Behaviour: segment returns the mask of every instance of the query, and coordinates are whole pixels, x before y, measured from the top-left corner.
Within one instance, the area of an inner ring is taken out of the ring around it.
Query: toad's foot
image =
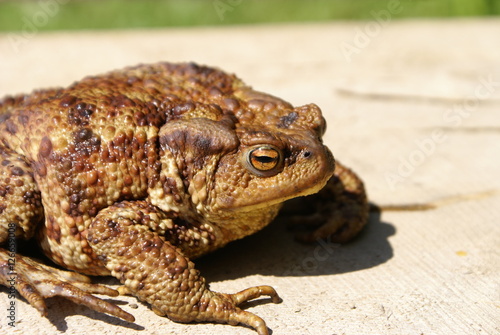
[[[330,179],[325,187],[319,192],[305,198],[300,198],[294,199],[285,204],[284,212],[288,221],[295,226],[304,224],[314,230],[298,234],[297,237],[300,241],[309,242],[313,242],[322,239],[328,239],[332,242],[341,243],[345,243],[357,235],[366,224],[368,220],[369,206],[363,183],[355,173],[337,162],[334,174]]]
[[[247,325],[255,329],[259,335],[268,335],[268,330],[265,321],[253,313],[247,312],[238,307],[240,305],[263,296],[270,296],[272,303],[280,303],[282,300],[272,286],[258,286],[249,288],[234,294],[227,294],[210,291],[206,291],[202,299],[192,309],[199,311],[197,318],[202,321],[210,321],[222,323],[227,323],[234,326],[240,323]],[[168,315],[173,320],[179,322],[190,322],[194,320],[192,316],[187,317]],[[123,295],[134,295],[126,286],[119,286],[118,291]],[[152,309],[157,315],[164,316],[167,314],[153,304]],[[222,308],[223,312],[218,311]]]
[[[0,284],[11,288],[15,288],[19,293],[23,297],[44,316],[48,316],[48,311],[44,299],[55,296],[59,296],[64,297],[78,304],[82,304],[98,312],[109,314],[130,322],[135,320],[133,316],[113,304],[93,296],[92,294],[101,294],[111,296],[119,296],[117,291],[102,285],[96,284],[91,284],[89,278],[83,275],[72,272],[59,270],[40,263],[35,260],[19,255],[12,258],[6,250],[0,248]]]
[[[256,330],[259,335],[269,335],[268,329],[264,320],[255,314],[245,311],[237,306],[262,296],[270,296],[272,303],[280,303],[281,299],[273,288],[269,286],[258,286],[249,288],[234,294],[227,294],[215,292],[208,290],[204,291],[203,295],[199,301],[192,308],[190,315],[168,315],[173,320],[179,322],[206,321],[222,323],[226,323],[235,326],[239,324],[244,324]],[[153,306],[153,311],[159,315],[166,315],[161,310]],[[193,318],[193,313],[198,314]]]

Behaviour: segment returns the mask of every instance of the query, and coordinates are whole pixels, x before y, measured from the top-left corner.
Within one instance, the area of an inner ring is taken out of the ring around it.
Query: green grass
[[[348,20],[373,20],[373,11],[378,12],[387,10],[389,1],[396,1],[399,5],[400,13],[391,13],[393,18],[424,17],[490,16],[500,14],[500,0],[323,0],[157,0],[145,0],[141,1],[127,0],[94,0],[78,1],[56,0],[16,1],[0,1],[0,31],[54,30],[65,29],[104,29],[215,25],[285,22]],[[42,4],[52,4],[44,8]]]

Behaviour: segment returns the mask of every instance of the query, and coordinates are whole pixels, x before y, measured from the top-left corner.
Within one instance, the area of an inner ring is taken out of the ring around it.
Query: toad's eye
[[[279,168],[281,167],[282,160],[282,156],[281,151],[276,148],[272,146],[267,145],[257,147],[249,151],[247,155],[247,163],[250,167],[251,171],[258,175],[263,176],[269,176],[277,173]]]

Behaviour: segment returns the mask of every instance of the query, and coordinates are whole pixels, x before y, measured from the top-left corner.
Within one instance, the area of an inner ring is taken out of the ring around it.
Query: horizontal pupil
[[[261,174],[260,173],[268,175],[273,169],[277,168],[280,161],[280,153],[275,149],[263,146],[263,147],[257,148],[251,151],[247,157],[247,161],[251,166],[251,167],[257,171],[257,174]]]
[[[270,163],[275,161],[276,159],[276,157],[262,156],[256,156],[255,159],[261,163]]]

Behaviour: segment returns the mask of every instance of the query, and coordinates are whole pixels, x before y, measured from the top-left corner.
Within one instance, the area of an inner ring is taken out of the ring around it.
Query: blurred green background
[[[0,31],[29,31],[72,29],[103,29],[217,25],[286,22],[316,22],[336,20],[371,20],[384,11],[390,11],[390,18],[494,16],[500,14],[500,0],[327,0],[51,0],[11,1],[0,0]]]

